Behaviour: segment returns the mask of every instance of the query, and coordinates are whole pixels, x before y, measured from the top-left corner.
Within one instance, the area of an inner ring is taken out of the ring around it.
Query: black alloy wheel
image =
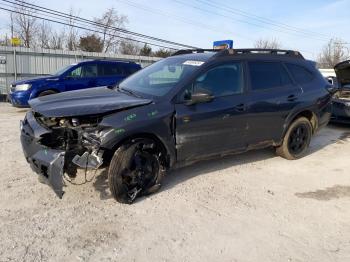
[[[300,124],[292,129],[288,141],[288,147],[291,154],[295,155],[299,155],[308,145],[309,138],[310,132],[309,134],[308,127],[304,124]]]

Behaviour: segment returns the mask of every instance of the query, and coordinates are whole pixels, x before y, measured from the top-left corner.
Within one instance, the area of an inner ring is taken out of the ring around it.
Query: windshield
[[[70,69],[74,66],[76,65],[74,64],[70,64],[72,65],[69,65],[65,67],[62,68],[55,73],[51,75],[55,76],[59,76],[63,74],[65,72]]]
[[[163,96],[169,92],[174,86],[187,76],[196,70],[204,63],[206,59],[202,57],[198,57],[196,61],[193,57],[189,59],[185,57],[169,57],[153,64],[146,68],[136,73],[120,83],[119,88],[133,92],[154,96],[158,97]]]

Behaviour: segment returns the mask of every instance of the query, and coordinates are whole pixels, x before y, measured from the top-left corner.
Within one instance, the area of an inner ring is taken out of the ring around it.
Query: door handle
[[[292,102],[297,100],[298,99],[296,95],[292,94],[293,95],[289,95],[287,98],[287,101]]]
[[[245,111],[246,107],[245,108],[245,104],[241,103],[243,104],[240,104],[236,106],[235,105],[235,110],[241,112]]]
[[[246,108],[245,104],[241,103],[243,104],[240,104],[234,107],[235,110],[241,112],[245,111],[246,109]]]

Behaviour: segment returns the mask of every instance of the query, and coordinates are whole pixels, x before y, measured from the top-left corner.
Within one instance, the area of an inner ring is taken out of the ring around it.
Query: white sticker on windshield
[[[196,66],[200,66],[205,63],[202,61],[186,60],[188,61],[186,61],[182,64],[187,65]]]

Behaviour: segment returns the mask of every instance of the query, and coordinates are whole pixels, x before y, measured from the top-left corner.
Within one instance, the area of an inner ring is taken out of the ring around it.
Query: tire
[[[44,91],[41,91],[43,92],[39,93],[38,97],[41,97],[54,94],[57,94],[57,92],[53,90],[48,90]]]
[[[109,187],[113,196],[118,202],[126,204],[132,204],[137,197],[150,194],[156,191],[160,188],[162,179],[165,173],[165,170],[160,160],[161,152],[157,147],[155,142],[149,139],[138,139],[126,143],[117,149],[112,159],[109,167],[108,176]]]
[[[295,160],[300,158],[305,155],[310,144],[311,139],[312,135],[312,126],[309,120],[304,117],[300,117],[293,122],[288,129],[284,137],[282,144],[276,148],[276,154],[286,159],[291,160]]]

